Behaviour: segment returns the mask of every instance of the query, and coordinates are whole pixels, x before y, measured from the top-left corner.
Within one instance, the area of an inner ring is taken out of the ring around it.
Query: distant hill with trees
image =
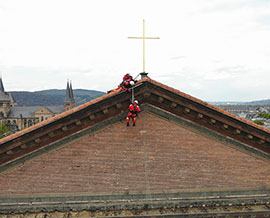
[[[229,102],[224,101],[220,102],[222,101],[218,102],[219,101],[213,102],[209,102],[210,104],[217,105],[269,105],[270,103],[270,99],[266,99],[264,100],[260,100],[245,102],[238,102],[234,101],[236,102],[232,101],[233,102],[227,101]]]
[[[66,93],[66,89],[58,90],[60,89],[52,89],[50,90],[44,90],[32,92],[20,91],[15,91],[11,92],[19,106],[50,106],[63,105]],[[85,103],[91,100],[101,96],[105,94],[105,92],[98,91],[94,90],[79,89],[75,89],[73,90],[75,101],[76,101],[76,105],[80,105]],[[245,104],[250,105],[266,105],[270,104],[270,99],[266,99],[264,100],[253,101],[247,102],[213,102],[209,102],[210,104],[219,105],[225,105],[229,104],[236,105],[238,104],[243,105]]]
[[[266,105],[270,104],[270,99],[266,99],[264,100],[259,100],[255,101],[247,102],[244,104],[257,105]]]
[[[56,89],[53,89],[49,90],[45,90],[32,92],[22,91],[17,91],[9,92],[13,94],[15,100],[18,104],[18,106],[50,106],[63,105],[66,93],[66,89],[60,90]],[[105,92],[98,91],[92,90],[78,89],[74,89],[73,91],[76,104],[76,105],[80,105],[92,100],[105,94]]]

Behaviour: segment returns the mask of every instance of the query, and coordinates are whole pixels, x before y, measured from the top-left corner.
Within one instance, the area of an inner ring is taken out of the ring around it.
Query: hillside
[[[63,105],[65,97],[66,91],[65,89],[61,90],[55,89],[51,89],[53,90],[45,90],[32,92],[20,91],[15,91],[11,92],[19,106],[48,106]],[[75,101],[76,101],[76,105],[80,105],[105,94],[105,92],[98,91],[92,90],[79,89],[75,89],[73,90]]]
[[[245,102],[228,101],[226,102],[227,101],[213,102],[209,102],[210,104],[217,105],[269,105],[270,103],[270,99],[266,99],[264,100],[260,100]]]
[[[265,105],[270,104],[270,99],[266,99],[264,100],[259,100],[248,102],[244,103],[246,104],[255,105]]]
[[[44,90],[32,92],[20,91],[15,91],[11,92],[19,106],[50,106],[63,105],[66,93],[65,89],[58,90],[60,89],[52,89],[50,90]],[[76,101],[76,105],[80,105],[89,101],[105,94],[105,92],[104,92],[93,90],[78,89],[74,89],[73,91],[75,100]],[[264,99],[266,100],[261,100],[246,102],[220,102],[209,102],[210,104],[219,105],[246,105],[244,104],[251,105],[266,105],[270,104],[270,99]]]

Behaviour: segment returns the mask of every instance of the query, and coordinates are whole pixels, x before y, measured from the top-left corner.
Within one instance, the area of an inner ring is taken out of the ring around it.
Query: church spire
[[[67,82],[66,91],[65,102],[70,102],[70,92],[69,89],[70,91],[69,81],[68,79]]]
[[[66,91],[65,102],[75,102],[73,93],[71,81],[68,80],[67,82]]]
[[[10,101],[10,105],[13,107],[17,106],[17,103],[14,98],[12,94],[13,93],[8,93]]]
[[[67,83],[66,90],[66,94],[64,104],[64,109],[67,110],[68,110],[74,107],[75,106],[75,102],[73,93],[71,81],[68,80]]]
[[[75,102],[73,93],[72,84],[70,80],[69,89],[69,94],[71,102]]]
[[[5,92],[4,89],[3,82],[2,81],[2,77],[0,77],[0,92]]]

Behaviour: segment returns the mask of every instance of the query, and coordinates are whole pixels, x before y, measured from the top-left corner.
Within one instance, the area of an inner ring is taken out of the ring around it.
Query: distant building
[[[0,121],[11,128],[14,132],[28,127],[33,125],[37,123],[48,119],[54,116],[70,109],[75,106],[75,102],[71,83],[67,82],[66,93],[65,102],[64,100],[64,105],[60,106],[38,106],[24,107],[18,106],[14,98],[11,93],[7,93],[4,88],[2,78],[0,78]]]
[[[263,125],[262,126],[268,129],[270,129],[270,120],[260,116],[260,113],[270,113],[270,105],[262,104],[257,105],[255,104],[228,104],[224,105],[216,105],[222,109],[227,111],[241,118],[246,119],[252,121],[258,120],[263,121]]]

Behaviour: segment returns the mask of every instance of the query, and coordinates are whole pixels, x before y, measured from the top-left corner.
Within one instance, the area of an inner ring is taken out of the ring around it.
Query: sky
[[[143,70],[143,58],[142,39],[128,39],[129,36],[143,36],[143,20],[145,20],[145,35],[149,37],[161,37],[153,40],[147,39],[145,46],[146,51],[145,68],[150,78],[198,98],[207,101],[248,101],[266,99],[270,99],[270,0],[109,0],[0,0],[0,71],[6,91],[34,91],[48,89],[65,89],[67,80],[71,80],[73,89],[86,89],[102,91],[106,91],[117,87],[125,73],[129,73],[135,77]]]

